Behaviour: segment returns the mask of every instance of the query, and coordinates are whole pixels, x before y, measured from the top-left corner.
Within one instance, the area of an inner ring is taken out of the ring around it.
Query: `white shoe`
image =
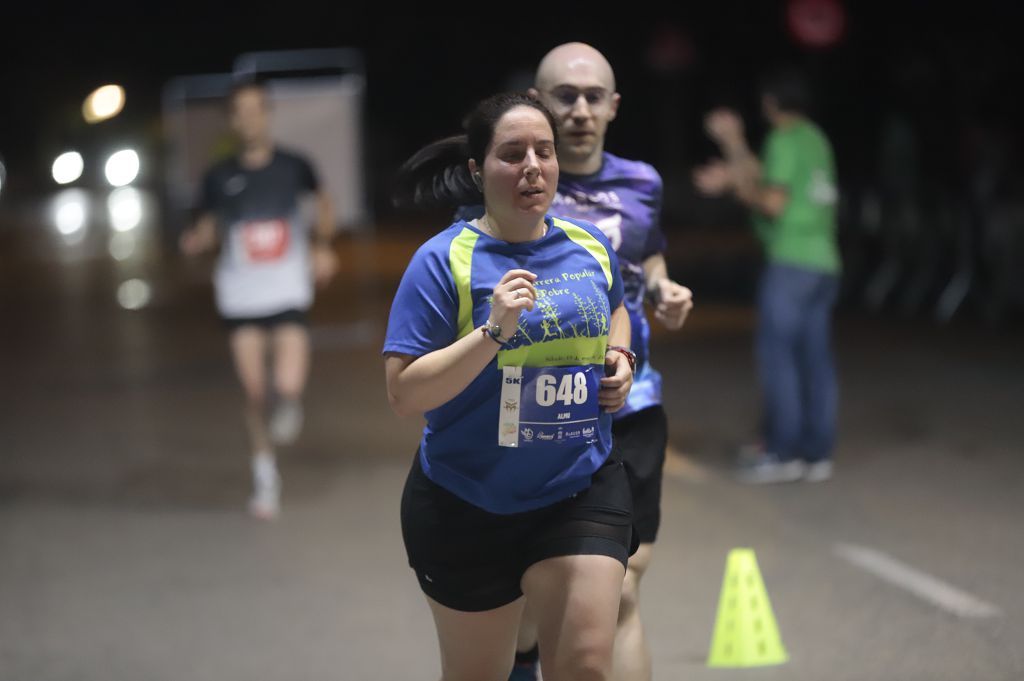
[[[783,462],[770,457],[766,457],[755,464],[740,468],[737,472],[737,478],[740,482],[748,484],[767,484],[793,482],[803,479],[805,472],[805,465],[803,461],[796,459]]]
[[[285,446],[293,444],[298,438],[303,426],[304,414],[301,402],[295,399],[281,399],[277,403],[269,420],[268,429],[273,444]]]
[[[254,492],[249,502],[249,513],[260,520],[272,520],[280,514],[280,493],[281,483],[273,455],[263,453],[255,455],[252,460]]]
[[[831,460],[827,459],[806,464],[806,468],[804,473],[803,480],[812,483],[828,481],[833,475],[833,464]]]
[[[274,520],[280,515],[280,492],[278,487],[266,487],[255,490],[249,502],[249,513],[254,517],[261,520]]]

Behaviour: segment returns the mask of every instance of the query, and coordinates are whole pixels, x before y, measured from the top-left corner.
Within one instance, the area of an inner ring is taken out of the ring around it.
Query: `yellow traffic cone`
[[[784,648],[753,549],[736,548],[729,552],[719,602],[714,632],[707,662],[708,667],[728,668],[765,666],[785,663],[789,656]]]

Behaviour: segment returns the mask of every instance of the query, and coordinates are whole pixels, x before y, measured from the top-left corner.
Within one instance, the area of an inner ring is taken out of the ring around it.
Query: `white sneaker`
[[[277,445],[287,446],[292,444],[297,440],[302,429],[304,418],[304,413],[301,401],[294,399],[282,399],[277,402],[269,420],[268,427],[272,442]]]
[[[833,464],[831,460],[827,459],[806,464],[806,468],[804,473],[803,480],[812,483],[828,481],[833,475]]]
[[[783,462],[770,457],[766,457],[752,465],[739,468],[736,476],[739,481],[746,484],[766,484],[794,482],[802,479],[805,473],[805,465],[803,461],[795,459]]]
[[[256,488],[249,502],[249,513],[254,517],[261,520],[274,520],[280,515],[280,489],[276,486],[265,486]]]
[[[280,492],[281,484],[275,461],[272,454],[261,453],[254,456],[252,462],[254,491],[249,503],[249,513],[260,520],[272,520],[280,514]]]

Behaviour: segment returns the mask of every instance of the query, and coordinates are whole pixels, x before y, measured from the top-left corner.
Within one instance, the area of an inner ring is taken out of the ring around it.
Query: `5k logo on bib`
[[[287,221],[280,219],[275,220],[253,221],[245,223],[241,229],[242,243],[247,259],[252,262],[266,262],[280,259],[286,253],[289,243],[290,229]]]
[[[504,367],[499,426],[499,445],[509,447],[542,447],[589,444],[597,440],[600,409],[598,401],[601,371],[593,366],[561,367],[510,367]]]

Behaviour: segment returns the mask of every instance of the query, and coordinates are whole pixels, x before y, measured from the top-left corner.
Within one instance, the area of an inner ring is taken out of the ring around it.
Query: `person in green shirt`
[[[762,79],[760,91],[762,110],[771,127],[759,159],[752,153],[746,139],[742,119],[731,109],[716,109],[707,115],[704,128],[721,149],[723,157],[697,169],[693,177],[698,189],[707,196],[731,194],[751,210],[755,229],[763,246],[766,263],[759,282],[756,350],[763,403],[762,442],[742,459],[739,480],[754,483],[827,480],[832,475],[832,452],[836,437],[838,388],[831,348],[832,311],[838,295],[841,265],[836,236],[836,173],[831,145],[821,129],[807,117],[808,89],[799,72],[782,69]]]

